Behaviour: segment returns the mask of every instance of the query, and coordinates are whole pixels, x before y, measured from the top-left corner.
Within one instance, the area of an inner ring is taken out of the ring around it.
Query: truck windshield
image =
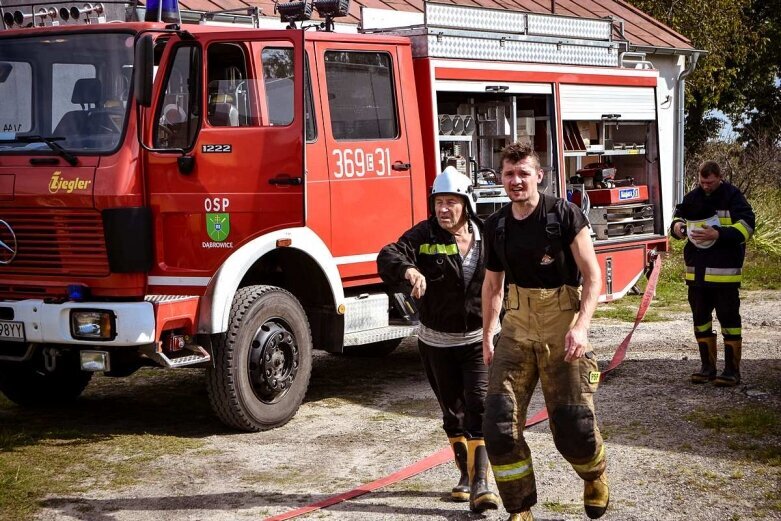
[[[51,34],[0,39],[0,145],[0,152],[68,153],[98,153],[111,151],[118,147],[125,125],[133,62],[133,35],[129,33],[90,33],[86,34]]]

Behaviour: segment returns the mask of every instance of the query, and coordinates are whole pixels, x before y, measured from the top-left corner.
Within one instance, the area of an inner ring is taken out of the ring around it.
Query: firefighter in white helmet
[[[452,167],[447,167],[434,181],[430,201],[433,215],[404,233],[398,241],[383,248],[377,259],[379,272],[384,281],[394,287],[408,281],[413,298],[418,299],[421,324],[418,331],[419,351],[427,377],[441,407],[443,418],[443,427],[450,441],[461,477],[450,493],[454,501],[469,501],[471,510],[477,512],[498,508],[498,497],[488,488],[487,473],[489,464],[483,440],[482,425],[488,374],[482,355],[481,289],[484,276],[485,253],[481,234],[482,224],[475,211],[475,204],[470,179]]]

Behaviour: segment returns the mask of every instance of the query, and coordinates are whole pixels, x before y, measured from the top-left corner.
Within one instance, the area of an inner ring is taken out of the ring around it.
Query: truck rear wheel
[[[72,366],[59,366],[52,372],[39,368],[29,363],[0,364],[0,391],[11,401],[21,406],[32,407],[41,407],[61,405],[75,401],[82,393],[88,384],[93,373],[81,371],[78,365]]]
[[[309,384],[312,361],[312,339],[306,314],[297,299],[287,291],[274,286],[249,286],[239,290],[233,300],[227,332],[216,336],[213,346],[214,367],[207,368],[207,384],[211,403],[218,417],[227,425],[243,431],[256,431],[274,428],[285,424],[293,417],[302,402]]]

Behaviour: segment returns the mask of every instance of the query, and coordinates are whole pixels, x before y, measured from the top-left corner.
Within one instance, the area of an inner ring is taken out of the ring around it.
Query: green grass
[[[150,385],[135,385],[129,393],[128,381],[96,377],[80,402],[72,407],[33,410],[16,407],[0,395],[0,521],[20,521],[32,518],[50,499],[56,505],[57,499],[97,489],[108,491],[125,489],[142,480],[162,479],[154,462],[163,456],[184,454],[205,447],[204,438],[222,430],[209,409],[200,377],[192,373],[143,370],[138,373]],[[176,424],[172,421],[171,409],[177,409]]]
[[[707,409],[697,409],[686,416],[687,420],[694,422],[706,429],[713,430],[717,434],[724,434],[728,438],[724,441],[714,440],[719,443],[726,443],[731,449],[743,452],[747,458],[774,467],[781,466],[781,412],[776,409],[754,404],[741,407],[717,412]]]
[[[197,448],[201,442],[169,436],[141,435],[118,435],[95,440],[88,436],[54,430],[36,435],[37,441],[23,433],[9,434],[4,426],[0,432],[0,438],[6,441],[12,438],[14,449],[0,449],[0,520],[17,521],[31,517],[38,508],[40,499],[45,495],[58,495],[78,493],[88,491],[91,483],[99,483],[101,488],[110,490],[127,487],[139,481],[144,464],[167,454],[179,454],[187,450]],[[148,470],[143,473],[145,478],[150,478]]]
[[[754,235],[752,239],[751,243],[756,250],[768,255],[776,257],[781,257],[781,190],[767,190],[756,193],[750,202],[755,213],[756,219]]]
[[[688,312],[687,288],[684,281],[683,242],[670,239],[671,251],[662,258],[662,267],[654,299],[643,321],[649,322],[666,320],[666,315],[673,313]],[[760,250],[750,241],[747,251],[746,260],[744,264],[742,289],[746,291],[765,289],[781,290],[781,272],[778,268],[781,263],[781,257]],[[629,322],[634,322],[637,310],[643,296],[630,294],[617,301],[598,305],[594,317]],[[643,292],[648,281],[642,276],[637,285]]]

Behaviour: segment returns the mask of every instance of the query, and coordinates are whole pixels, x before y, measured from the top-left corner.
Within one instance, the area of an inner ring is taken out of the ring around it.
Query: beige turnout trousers
[[[483,428],[487,450],[501,497],[508,512],[517,512],[528,509],[538,500],[530,450],[523,435],[528,405],[539,379],[541,384],[556,448],[583,480],[594,480],[604,472],[606,465],[604,446],[597,424],[593,400],[600,374],[594,354],[589,345],[586,355],[571,363],[565,362],[564,338],[577,319],[580,302],[580,288],[567,286],[551,289],[529,289],[510,285],[505,300],[506,313],[503,319],[501,337],[496,345],[493,361],[490,367]]]

